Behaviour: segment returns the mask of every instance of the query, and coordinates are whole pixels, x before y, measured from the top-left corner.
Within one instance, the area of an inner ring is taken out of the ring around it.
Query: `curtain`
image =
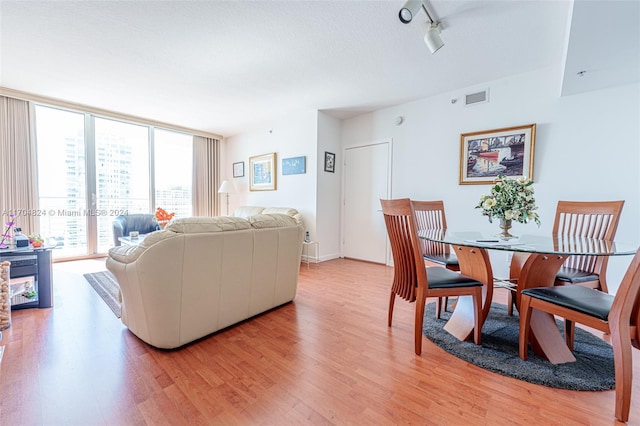
[[[219,171],[219,153],[220,145],[219,140],[215,139],[198,136],[194,136],[193,157],[193,216],[215,216],[219,214],[219,201],[217,191],[220,184]]]
[[[34,233],[39,233],[40,222],[37,214],[38,199],[37,186],[37,163],[34,133],[31,126],[30,107],[27,101],[0,96],[0,209],[2,233],[9,213],[16,210],[19,214],[16,221],[16,226],[22,228],[23,234]]]

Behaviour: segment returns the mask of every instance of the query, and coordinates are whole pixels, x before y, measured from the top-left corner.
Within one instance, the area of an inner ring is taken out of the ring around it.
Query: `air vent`
[[[488,102],[488,89],[483,91],[482,91],[465,95],[465,104],[466,106],[470,105],[474,105],[480,103],[484,103]]]

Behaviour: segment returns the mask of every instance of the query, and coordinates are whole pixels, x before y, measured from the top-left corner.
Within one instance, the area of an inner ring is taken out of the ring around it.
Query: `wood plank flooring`
[[[553,389],[508,378],[484,370],[453,357],[424,338],[422,357],[413,355],[413,306],[399,299],[396,303],[393,328],[386,327],[388,296],[393,271],[390,267],[344,259],[340,259],[301,268],[298,292],[294,302],[179,349],[170,351],[154,349],[137,339],[121,323],[83,278],[82,273],[104,269],[104,260],[58,263],[54,265],[54,308],[13,311],[12,326],[3,332],[6,349],[0,368],[0,425],[380,425],[403,424],[440,425],[614,425],[614,392],[579,392]],[[629,424],[640,425],[640,351],[634,351],[635,384]],[[507,300],[500,290],[495,298]]]

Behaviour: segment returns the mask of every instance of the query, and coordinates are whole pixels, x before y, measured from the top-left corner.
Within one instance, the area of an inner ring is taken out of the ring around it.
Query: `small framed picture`
[[[335,154],[330,152],[325,152],[324,167],[324,171],[334,173],[335,171]]]
[[[252,157],[249,158],[250,168],[250,191],[262,191],[275,190],[277,189],[276,182],[277,173],[276,166],[276,153],[271,153]]]
[[[237,163],[233,163],[233,176],[234,178],[239,177],[243,177],[244,175],[244,162],[235,162]]]

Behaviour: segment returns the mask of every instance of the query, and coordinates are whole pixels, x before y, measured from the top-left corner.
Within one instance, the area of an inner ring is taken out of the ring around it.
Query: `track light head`
[[[429,27],[425,35],[424,40],[427,46],[431,52],[433,54],[441,48],[445,44],[440,36],[440,22],[433,22]]]
[[[399,10],[399,18],[402,23],[406,24],[410,23],[415,16],[419,11],[422,6],[422,0],[407,0],[403,7]]]

